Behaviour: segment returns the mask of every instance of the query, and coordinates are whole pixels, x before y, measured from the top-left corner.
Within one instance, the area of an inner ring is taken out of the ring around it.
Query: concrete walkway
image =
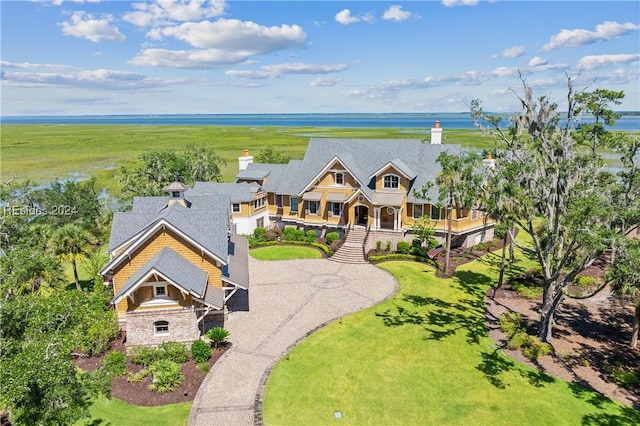
[[[231,312],[225,326],[230,332],[233,345],[214,365],[202,384],[195,398],[188,421],[189,426],[234,425],[252,425],[261,423],[261,405],[263,388],[271,368],[297,343],[311,332],[325,324],[346,315],[376,304],[394,294],[398,287],[394,277],[385,271],[368,264],[342,264],[325,260],[258,261],[250,257],[250,271],[249,312]]]

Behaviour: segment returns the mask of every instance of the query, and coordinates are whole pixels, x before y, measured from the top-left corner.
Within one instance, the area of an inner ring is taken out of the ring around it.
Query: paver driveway
[[[233,345],[213,367],[205,379],[194,400],[189,419],[189,426],[232,425],[254,425],[256,401],[261,397],[263,381],[272,366],[296,343],[319,326],[348,314],[376,304],[394,294],[397,289],[397,281],[387,272],[368,264],[343,264],[324,260],[259,261],[250,257],[250,271],[249,312],[231,312],[225,326],[230,332]]]

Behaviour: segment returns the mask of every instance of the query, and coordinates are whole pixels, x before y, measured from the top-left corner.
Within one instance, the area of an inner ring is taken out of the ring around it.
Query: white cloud
[[[636,68],[630,68],[620,69],[607,73],[600,73],[596,76],[598,83],[609,84],[620,84],[637,83],[640,78],[640,69]]]
[[[544,59],[537,56],[535,56],[529,61],[528,66],[531,67],[540,67],[548,64],[548,61]]]
[[[136,57],[129,61],[130,64],[142,66],[165,67],[170,68],[193,69],[209,69],[229,65],[243,63],[255,53],[250,51],[230,51],[219,49],[181,50],[153,49],[143,49]]]
[[[442,4],[446,7],[467,6],[475,6],[478,4],[478,0],[442,0]]]
[[[392,5],[385,11],[382,17],[385,20],[389,20],[399,22],[407,20],[411,18],[417,18],[418,16],[402,9],[402,6],[398,5]]]
[[[226,7],[226,2],[222,0],[189,0],[185,1],[171,0],[156,0],[155,2],[145,3],[133,3],[132,7],[137,10],[125,14],[123,18],[126,21],[140,27],[152,27],[168,25],[177,22],[195,21],[199,20],[223,15]]]
[[[637,53],[633,54],[622,54],[600,55],[591,55],[583,57],[579,61],[579,66],[583,67],[584,69],[589,70],[602,67],[613,64],[627,63],[637,61],[640,59],[640,54]]]
[[[518,76],[520,70],[516,67],[500,67],[493,69],[491,72],[492,75],[498,77],[511,77]]]
[[[261,67],[260,70],[253,71],[249,70],[229,70],[225,72],[226,75],[240,78],[251,79],[267,79],[278,78],[286,74],[304,74],[308,75],[333,73],[343,71],[349,67],[345,64],[329,65],[297,63],[282,63],[284,64],[266,65]]]
[[[95,43],[105,40],[125,41],[125,37],[116,27],[111,25],[113,21],[113,17],[107,14],[98,19],[94,18],[94,16],[83,11],[74,11],[70,21],[65,21],[60,24],[63,34],[87,39]]]
[[[338,84],[344,80],[342,78],[324,77],[318,77],[311,81],[310,86],[315,87],[319,87],[334,86]]]
[[[262,54],[289,48],[302,46],[306,40],[306,33],[299,25],[286,25],[266,27],[250,21],[242,21],[234,19],[219,19],[215,21],[186,22],[176,26],[166,27],[153,32],[154,37],[171,37],[188,43],[192,46],[199,48],[215,48],[229,51],[244,50]]]
[[[348,25],[357,22],[372,22],[374,19],[374,15],[371,13],[364,14],[357,16],[351,15],[351,11],[348,9],[344,9],[335,15],[335,21],[343,25]]]
[[[173,50],[153,48],[145,49],[129,62],[135,65],[140,65],[192,69],[204,69],[247,62],[252,56],[266,54],[281,50],[303,46],[306,40],[306,33],[299,25],[286,25],[266,27],[249,21],[230,20],[221,18],[215,21],[188,22],[175,26],[154,29],[149,32],[148,36],[159,40],[165,37],[171,37],[184,42],[199,49],[189,50]]]
[[[30,73],[26,72],[4,73],[3,80],[13,86],[41,87],[56,86],[64,86],[88,88],[98,90],[136,90],[163,87],[169,84],[175,84],[186,83],[187,79],[169,80],[154,78],[149,78],[141,74],[116,70],[102,69],[95,70],[86,70],[70,73]]]
[[[70,69],[74,67],[68,65],[52,64],[42,64],[25,62],[19,63],[4,61],[0,61],[0,66],[3,68],[33,69],[56,71]]]
[[[583,29],[572,29],[574,30],[563,29],[557,34],[551,37],[550,41],[543,46],[543,50],[547,51],[563,47],[574,47],[583,45],[593,43],[599,40],[610,40],[640,29],[640,25],[629,22],[622,24],[610,21],[606,21],[596,26],[595,31],[590,31]]]
[[[526,50],[524,46],[520,45],[516,45],[516,46],[511,47],[504,50],[502,52],[498,54],[492,55],[493,58],[513,58],[521,56],[525,54]]]

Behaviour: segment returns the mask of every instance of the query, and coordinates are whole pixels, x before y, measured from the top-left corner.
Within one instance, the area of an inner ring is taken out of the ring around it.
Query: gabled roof
[[[441,152],[459,153],[461,148],[457,145],[426,144],[416,139],[353,139],[331,138],[311,138],[303,160],[291,160],[288,165],[264,164],[252,164],[246,169],[267,170],[271,171],[264,186],[265,191],[289,195],[298,196],[311,187],[322,171],[329,167],[336,157],[361,184],[360,190],[369,200],[373,199],[374,189],[372,183],[373,176],[379,171],[390,165],[410,179],[411,185],[408,195],[408,202],[422,202],[413,196],[413,188],[419,189],[429,182],[433,182],[441,167],[435,160]],[[438,193],[435,185],[428,194],[433,199],[437,199]]]
[[[252,201],[255,197],[253,196],[252,185],[256,185],[247,182],[233,183],[196,182],[193,188],[189,190],[185,193],[185,197],[189,198],[190,196],[197,195],[201,196],[206,195],[227,195],[231,203],[247,202]]]
[[[246,290],[249,286],[248,248],[248,240],[241,236],[237,235],[232,235],[229,240],[229,260],[227,265],[223,266],[222,271],[222,279],[228,283]]]
[[[128,279],[120,290],[113,299],[113,303],[117,303],[147,281],[154,274],[159,276],[185,293],[190,294],[198,298],[204,297],[207,283],[207,273],[191,263],[170,248],[164,246],[152,259],[139,269]]]
[[[134,203],[134,208],[129,212],[117,212],[114,216],[108,251],[112,254],[120,250],[119,255],[112,259],[100,272],[103,273],[115,267],[134,250],[142,245],[160,229],[167,228],[179,235],[205,254],[221,263],[226,263],[227,255],[227,249],[228,221],[230,204],[228,195],[193,195],[188,198],[187,206],[177,203],[167,206],[168,198],[164,198],[164,207],[159,201],[159,197],[153,197],[149,200],[137,199]]]

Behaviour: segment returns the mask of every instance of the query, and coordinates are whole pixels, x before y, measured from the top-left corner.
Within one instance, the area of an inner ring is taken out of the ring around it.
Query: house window
[[[253,201],[254,205],[254,209],[258,209],[264,207],[265,203],[265,198],[267,197],[263,197]]]
[[[437,221],[441,220],[441,211],[442,209],[435,206],[431,205],[430,217],[432,221],[433,220]]]
[[[282,195],[277,195],[279,194],[275,195],[275,202],[277,207],[282,207],[283,205]]]
[[[307,201],[307,214],[317,215],[319,210],[319,201]]]
[[[290,200],[290,208],[291,212],[298,212],[298,198],[296,197],[291,197]]]
[[[157,297],[163,297],[167,296],[167,289],[166,285],[155,285],[154,288],[154,296]]]
[[[395,175],[385,175],[383,178],[383,187],[386,189],[398,189],[399,187],[399,177]]]
[[[240,205],[239,203],[236,203],[232,204],[232,212],[235,213],[240,213],[241,210]]]
[[[256,226],[262,228],[264,227],[264,217],[259,217],[261,218],[256,219]]]
[[[158,321],[154,322],[154,335],[157,336],[164,336],[169,335],[169,325],[168,321]]]
[[[414,204],[413,207],[413,218],[415,219],[419,219],[423,217],[424,213],[423,205],[421,204]]]
[[[341,216],[342,214],[342,210],[343,204],[341,203],[340,203],[333,202],[329,203],[329,209],[331,213],[332,216]]]
[[[338,185],[344,185],[344,174],[342,173],[336,173],[335,176],[335,183]]]

